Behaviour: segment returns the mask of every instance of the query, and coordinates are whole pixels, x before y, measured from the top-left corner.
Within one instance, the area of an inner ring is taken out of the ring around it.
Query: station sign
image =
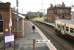
[[[5,43],[11,42],[14,41],[14,35],[9,35],[11,36],[5,36]]]
[[[46,43],[50,41],[51,40],[36,40],[36,43]]]

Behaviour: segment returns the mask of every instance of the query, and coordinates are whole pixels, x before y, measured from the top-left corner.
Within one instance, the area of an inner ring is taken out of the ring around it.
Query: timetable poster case
[[[5,38],[4,36],[5,40],[5,49],[9,48],[13,48],[13,50],[14,50],[14,35],[9,33],[5,33]]]

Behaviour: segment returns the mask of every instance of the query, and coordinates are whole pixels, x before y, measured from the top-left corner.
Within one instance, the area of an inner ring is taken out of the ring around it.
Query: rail
[[[39,22],[49,25],[53,27],[55,27],[55,23],[50,23],[45,21],[41,22],[43,21],[36,21]]]

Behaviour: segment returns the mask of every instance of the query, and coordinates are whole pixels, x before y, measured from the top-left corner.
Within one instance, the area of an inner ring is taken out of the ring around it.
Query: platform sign
[[[14,41],[14,35],[9,35],[11,36],[5,36],[5,43],[11,42]]]
[[[36,40],[36,43],[46,43],[50,41],[51,40]]]
[[[7,48],[11,48],[14,47],[14,35],[13,34],[9,35],[7,35],[9,34],[5,35],[5,50]],[[15,48],[13,48],[13,49],[14,49]]]

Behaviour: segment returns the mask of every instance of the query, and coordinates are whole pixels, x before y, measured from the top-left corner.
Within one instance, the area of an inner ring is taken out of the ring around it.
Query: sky
[[[62,4],[63,1],[66,5],[66,6],[70,6],[74,5],[74,0],[18,0],[19,2],[18,6],[19,4],[19,9],[18,7],[19,11],[19,12],[24,13],[26,13],[30,11],[34,12],[41,11],[46,13],[48,7],[50,7],[50,4],[57,5],[58,4]],[[0,1],[7,2],[11,2],[11,7],[16,7],[16,0],[0,0]]]

